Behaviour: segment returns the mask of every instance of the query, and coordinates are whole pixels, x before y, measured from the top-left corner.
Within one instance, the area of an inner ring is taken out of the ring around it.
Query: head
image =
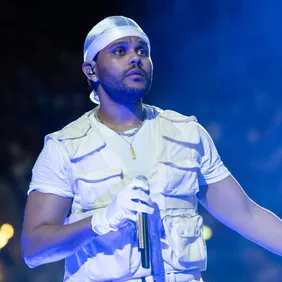
[[[137,101],[147,94],[151,86],[153,69],[150,53],[150,43],[148,37],[136,22],[123,16],[112,16],[104,19],[94,26],[87,35],[84,45],[84,62],[82,67],[83,71],[87,78],[89,83],[94,88],[89,98],[94,102],[99,104],[99,99],[98,92],[108,96],[109,98],[118,103],[128,103]]]

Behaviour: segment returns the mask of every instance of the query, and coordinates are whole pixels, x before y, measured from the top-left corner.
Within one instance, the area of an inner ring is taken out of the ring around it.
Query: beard
[[[140,101],[144,96],[148,94],[152,84],[152,71],[150,74],[144,73],[144,78],[143,78],[145,82],[142,82],[143,86],[135,87],[127,85],[124,81],[125,75],[118,77],[111,75],[107,70],[103,70],[102,80],[100,76],[100,84],[106,93],[110,98],[112,100],[116,103],[121,104],[133,104]]]

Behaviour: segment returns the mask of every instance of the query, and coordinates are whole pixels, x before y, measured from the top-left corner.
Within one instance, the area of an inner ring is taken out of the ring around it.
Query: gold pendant
[[[132,159],[136,159],[136,155],[133,147],[132,148],[132,144],[130,147],[130,151],[132,158]]]

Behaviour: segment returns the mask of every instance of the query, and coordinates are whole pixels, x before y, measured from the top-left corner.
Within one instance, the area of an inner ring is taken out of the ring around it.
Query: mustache
[[[126,77],[130,72],[135,71],[139,73],[146,78],[148,77],[147,73],[142,68],[135,65],[133,66],[124,72],[124,77]]]

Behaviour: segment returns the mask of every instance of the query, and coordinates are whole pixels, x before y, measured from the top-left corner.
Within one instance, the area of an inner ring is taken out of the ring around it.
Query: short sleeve
[[[201,142],[201,156],[202,154],[201,163],[199,177],[199,185],[205,185],[217,182],[227,177],[230,173],[223,163],[220,157],[213,141],[211,137],[207,131],[203,126],[199,125],[200,134]]]
[[[44,146],[37,159],[32,170],[32,174],[31,181],[29,187],[28,194],[34,190],[45,193],[49,193],[54,194],[65,197],[74,197],[69,176],[69,171],[68,167],[67,160],[62,151],[63,148],[52,139],[48,139],[45,143]]]

